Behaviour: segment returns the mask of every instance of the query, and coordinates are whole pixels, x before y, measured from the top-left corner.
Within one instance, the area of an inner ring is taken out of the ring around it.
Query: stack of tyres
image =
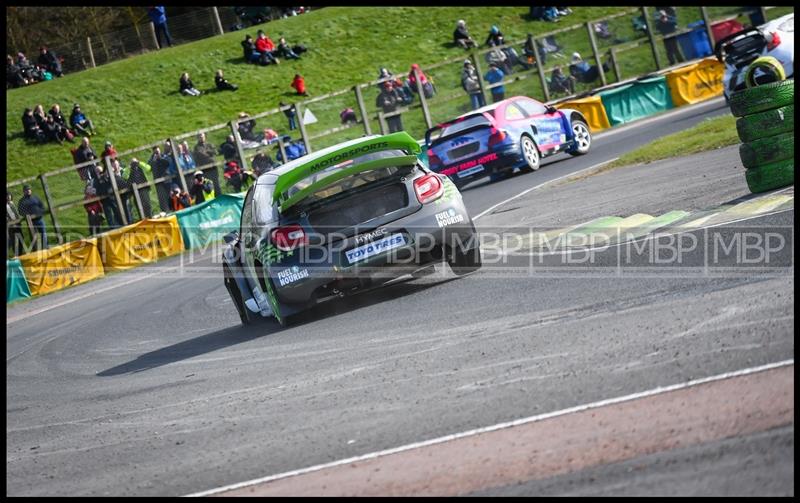
[[[736,125],[739,138],[743,142],[740,146],[740,158],[746,170],[746,181],[751,192],[756,193],[763,192],[794,184],[794,104],[794,79],[782,80],[747,88],[733,94],[730,100],[731,113],[738,118]],[[780,72],[782,78],[782,66]]]

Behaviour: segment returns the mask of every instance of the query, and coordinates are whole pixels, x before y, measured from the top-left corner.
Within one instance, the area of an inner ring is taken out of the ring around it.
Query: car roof
[[[758,28],[763,31],[777,30],[781,30],[784,23],[794,17],[794,12],[769,21],[759,26]],[[791,30],[784,30],[793,33],[793,26]]]
[[[463,114],[456,118],[460,118],[486,112],[492,112],[496,109],[509,103],[523,98],[535,101],[539,101],[532,98],[525,96],[514,96],[498,102],[490,104],[480,108]]]

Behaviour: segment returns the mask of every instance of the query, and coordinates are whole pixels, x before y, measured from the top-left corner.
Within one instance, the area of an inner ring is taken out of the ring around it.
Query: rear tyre
[[[591,146],[592,139],[590,130],[587,124],[581,120],[575,119],[572,122],[572,127],[576,145],[573,149],[569,150],[568,153],[574,156],[587,154]]]
[[[793,104],[794,91],[793,93],[794,78],[782,81],[773,82],[755,87],[747,88],[733,93],[730,98],[730,105],[731,113],[736,117],[741,117]]]
[[[245,305],[241,294],[230,269],[227,264],[223,264],[224,283],[230,295],[240,317],[241,323],[246,326],[251,324],[253,320],[250,316],[249,311]]]
[[[522,135],[520,142],[520,148],[525,164],[521,169],[522,172],[529,173],[538,170],[540,166],[540,158],[538,150],[532,138],[527,135]]]
[[[481,258],[480,247],[478,244],[477,234],[473,234],[473,238],[475,246],[472,248],[464,250],[459,246],[452,247],[448,263],[454,274],[461,276],[474,272],[481,268],[482,264]]]
[[[746,179],[748,187],[752,193],[759,193],[779,188],[790,185],[794,183],[794,158],[763,165],[750,169],[746,169]]]

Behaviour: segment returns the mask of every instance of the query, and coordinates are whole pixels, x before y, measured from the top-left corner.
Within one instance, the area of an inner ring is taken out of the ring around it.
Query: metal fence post
[[[418,93],[422,107],[425,122],[428,130],[432,127],[432,123],[427,103],[421,81],[419,72],[415,67],[414,72]]]
[[[244,153],[242,142],[240,136],[238,132],[238,124],[237,120],[232,120],[230,123],[231,130],[237,147],[237,152],[240,160],[241,166],[240,166],[242,171],[247,170],[247,162]]]
[[[356,98],[359,109],[363,122],[365,133],[368,136],[372,134],[367,110],[364,103],[363,96],[360,85],[356,85],[354,88]]]
[[[114,194],[119,210],[120,217],[124,225],[128,225],[130,223],[127,219],[126,208],[123,204],[122,200],[117,183],[116,182],[116,177],[111,165],[111,157],[107,156],[104,160],[106,165],[106,172],[109,176]]]
[[[151,34],[155,49],[160,49],[160,44],[159,46],[158,41],[155,30],[154,23],[151,21],[149,24]]]
[[[715,44],[715,40],[713,34],[713,32],[707,10],[707,8],[703,6],[700,7],[701,13],[702,19],[703,19],[711,50],[713,54]]]
[[[660,59],[656,45],[655,38],[652,32],[652,24],[648,18],[648,14],[647,7],[643,6],[642,5],[641,9],[644,21],[651,47],[657,69],[658,71],[662,68],[661,64]]]
[[[49,187],[46,181],[46,174],[40,174],[39,178],[42,185],[44,195],[48,205],[48,211],[50,214],[52,221],[54,230],[58,239],[58,243],[61,244],[63,243],[63,237],[55,214],[53,201],[49,189]]]
[[[550,95],[549,88],[546,78],[540,56],[538,41],[536,38],[532,38],[534,52],[534,56],[536,64],[537,70],[541,83],[544,95],[544,101],[549,103],[550,99]]]
[[[477,56],[475,52],[471,52],[469,56],[475,69],[480,89],[482,100],[483,103],[487,103],[486,91],[481,67]]]
[[[218,11],[216,6],[213,6],[212,9],[213,18],[215,22],[217,30],[219,35],[223,35],[224,31],[221,22]]]
[[[600,55],[598,52],[596,40],[594,33],[593,26],[593,22],[587,22],[586,26],[589,37],[590,42],[594,57],[599,73],[601,80],[602,85],[606,87],[607,83]]]
[[[91,38],[87,37],[86,41],[92,67],[95,68],[96,66],[95,59],[93,53],[91,42]]]
[[[303,116],[301,112],[302,108],[301,104],[298,103],[293,105],[294,106],[297,122],[305,148],[307,154],[312,153],[312,149],[310,144],[303,119]]]

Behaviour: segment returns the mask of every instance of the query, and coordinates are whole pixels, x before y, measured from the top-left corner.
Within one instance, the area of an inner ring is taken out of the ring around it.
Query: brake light
[[[441,167],[442,163],[439,157],[435,154],[433,152],[430,148],[428,151],[428,163],[430,168],[433,169],[440,167]]]
[[[415,191],[418,199],[422,204],[435,200],[443,194],[444,190],[443,184],[440,178],[435,174],[430,174],[414,180],[414,185]]]
[[[780,37],[779,37],[778,33],[774,32],[770,32],[769,36],[767,40],[767,47],[770,51],[780,45],[781,41]]]
[[[497,128],[492,128],[490,137],[488,141],[488,146],[491,147],[502,142],[506,139],[508,135],[505,131],[496,129]]]
[[[280,250],[285,251],[289,251],[307,244],[308,240],[307,236],[301,226],[295,224],[274,229],[271,233],[271,239],[274,245]]]

